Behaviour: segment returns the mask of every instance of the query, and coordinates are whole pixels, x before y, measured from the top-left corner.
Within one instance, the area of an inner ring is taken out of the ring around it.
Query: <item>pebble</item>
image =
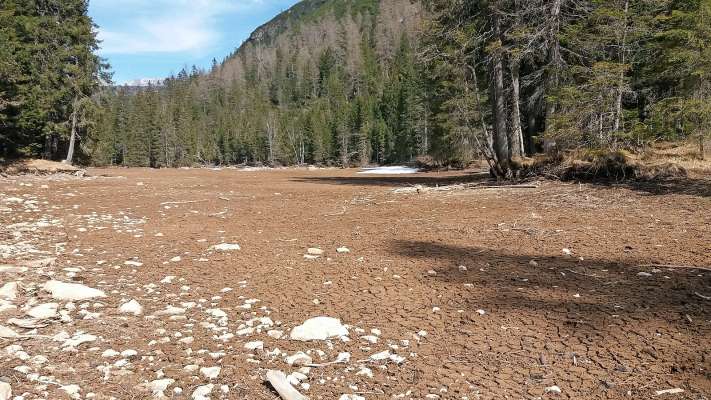
[[[545,393],[557,394],[561,394],[562,392],[560,388],[558,386],[554,385],[555,386],[546,387],[544,390]]]
[[[82,284],[70,283],[52,280],[45,283],[42,288],[45,291],[50,293],[52,297],[57,300],[78,301],[99,297],[107,297],[103,291],[86,286]]]
[[[306,341],[317,340],[325,340],[333,337],[346,336],[348,335],[348,329],[342,325],[339,319],[328,317],[316,317],[305,321],[302,325],[294,327],[289,335],[292,340]]]
[[[5,382],[0,381],[0,400],[10,400],[12,396],[12,389],[10,384]]]
[[[0,298],[3,298],[7,300],[15,300],[17,295],[18,287],[18,283],[16,282],[8,282],[3,285],[0,289]]]
[[[310,364],[313,362],[310,356],[302,352],[298,352],[294,354],[286,357],[286,362],[291,366],[300,366]]]
[[[360,396],[355,394],[344,394],[339,397],[339,400],[365,400],[365,397]]]
[[[120,353],[112,349],[107,349],[102,353],[102,357],[107,358],[111,358],[120,355]]]
[[[37,319],[44,319],[53,318],[57,316],[59,305],[58,303],[46,303],[34,307],[27,311],[27,315]]]
[[[318,248],[308,248],[307,250],[307,254],[310,255],[315,256],[319,256],[324,254],[324,252],[322,249]]]
[[[214,386],[213,384],[207,384],[209,385],[205,385],[197,387],[193,392],[191,396],[192,400],[209,400],[209,396],[213,390]]]
[[[263,342],[261,341],[251,341],[253,342],[249,342],[244,345],[244,348],[248,350],[262,350],[263,348]]]
[[[221,367],[217,366],[213,367],[204,367],[200,368],[200,373],[204,376],[209,379],[214,379],[218,377],[221,371]]]
[[[239,244],[226,243],[222,243],[217,245],[213,246],[214,250],[221,251],[226,251],[241,250],[241,248]]]
[[[120,313],[127,314],[132,314],[136,316],[143,314],[143,307],[134,299],[121,305],[118,310]]]

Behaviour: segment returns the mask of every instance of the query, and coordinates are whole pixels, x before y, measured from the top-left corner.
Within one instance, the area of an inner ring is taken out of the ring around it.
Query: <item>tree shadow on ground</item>
[[[633,180],[620,182],[608,181],[593,181],[585,182],[596,186],[609,187],[623,187],[643,194],[652,195],[669,195],[673,194],[686,195],[701,197],[711,197],[711,179],[707,178],[674,178],[657,181],[635,181]]]
[[[442,176],[435,174],[399,175],[363,175],[340,177],[303,177],[292,179],[293,182],[341,185],[368,186],[378,186],[393,187],[421,185],[431,187],[469,183],[490,183],[496,181],[492,181],[488,172],[477,172],[471,174],[451,176]]]
[[[463,184],[497,185],[502,184],[491,178],[488,172],[477,172],[466,175],[448,176],[441,176],[434,174],[425,174],[392,176],[364,175],[337,177],[303,177],[292,179],[293,182],[339,185],[396,187],[422,185],[429,187]],[[587,180],[580,183],[609,188],[624,188],[647,195],[667,195],[676,194],[703,197],[711,197],[711,179],[705,178],[674,178],[660,181],[641,181],[629,180],[625,181],[597,180]]]
[[[524,314],[543,314],[548,318],[594,331],[604,330],[623,321],[646,321],[661,320],[685,323],[685,316],[690,315],[697,321],[711,320],[711,303],[695,294],[711,295],[711,273],[702,268],[681,268],[670,271],[664,268],[647,276],[637,276],[639,272],[650,273],[653,268],[623,263],[612,260],[580,260],[576,257],[536,257],[525,254],[511,254],[503,250],[476,248],[421,241],[397,241],[389,243],[390,252],[399,256],[412,259],[434,260],[447,266],[436,271],[437,275],[426,279],[434,279],[466,294],[453,301],[459,301],[461,306],[475,309],[486,307],[497,312],[518,311]],[[467,271],[460,270],[459,265],[467,266]],[[464,284],[470,285],[470,290],[464,291]]]

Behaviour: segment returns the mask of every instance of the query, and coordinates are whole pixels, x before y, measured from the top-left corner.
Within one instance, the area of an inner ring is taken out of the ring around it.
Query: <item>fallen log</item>
[[[309,398],[303,395],[296,390],[288,381],[286,375],[282,371],[274,370],[269,370],[266,375],[267,380],[271,385],[275,389],[282,399],[287,400],[309,400]]]

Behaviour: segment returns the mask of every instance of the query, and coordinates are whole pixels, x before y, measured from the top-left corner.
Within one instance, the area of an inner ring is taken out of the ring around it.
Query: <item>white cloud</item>
[[[262,4],[264,0],[124,0],[91,0],[92,13],[105,23],[98,28],[98,37],[101,42],[101,53],[106,55],[115,54],[206,52],[220,40],[221,34],[218,25],[218,16],[243,11]]]

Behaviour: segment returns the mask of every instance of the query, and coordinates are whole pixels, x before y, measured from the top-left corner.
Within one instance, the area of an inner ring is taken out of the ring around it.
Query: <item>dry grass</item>
[[[21,160],[15,160],[1,164],[0,165],[0,173],[11,175],[27,174],[44,175],[59,173],[76,173],[83,170],[80,168],[71,165],[53,161],[38,159],[23,159]]]
[[[621,150],[613,151],[580,149],[552,155],[540,155],[523,163],[523,170],[526,175],[533,176],[541,176],[563,180],[590,181],[613,181],[617,182],[633,180],[638,181],[657,181],[672,178],[687,177],[687,169],[678,163],[661,159],[643,160],[640,156]]]
[[[662,163],[674,163],[690,172],[705,174],[711,173],[711,155],[708,154],[711,147],[711,143],[707,142],[705,146],[707,154],[703,160],[700,156],[698,142],[693,141],[680,143],[668,142],[656,143],[649,147],[640,157],[641,161],[652,165]]]

